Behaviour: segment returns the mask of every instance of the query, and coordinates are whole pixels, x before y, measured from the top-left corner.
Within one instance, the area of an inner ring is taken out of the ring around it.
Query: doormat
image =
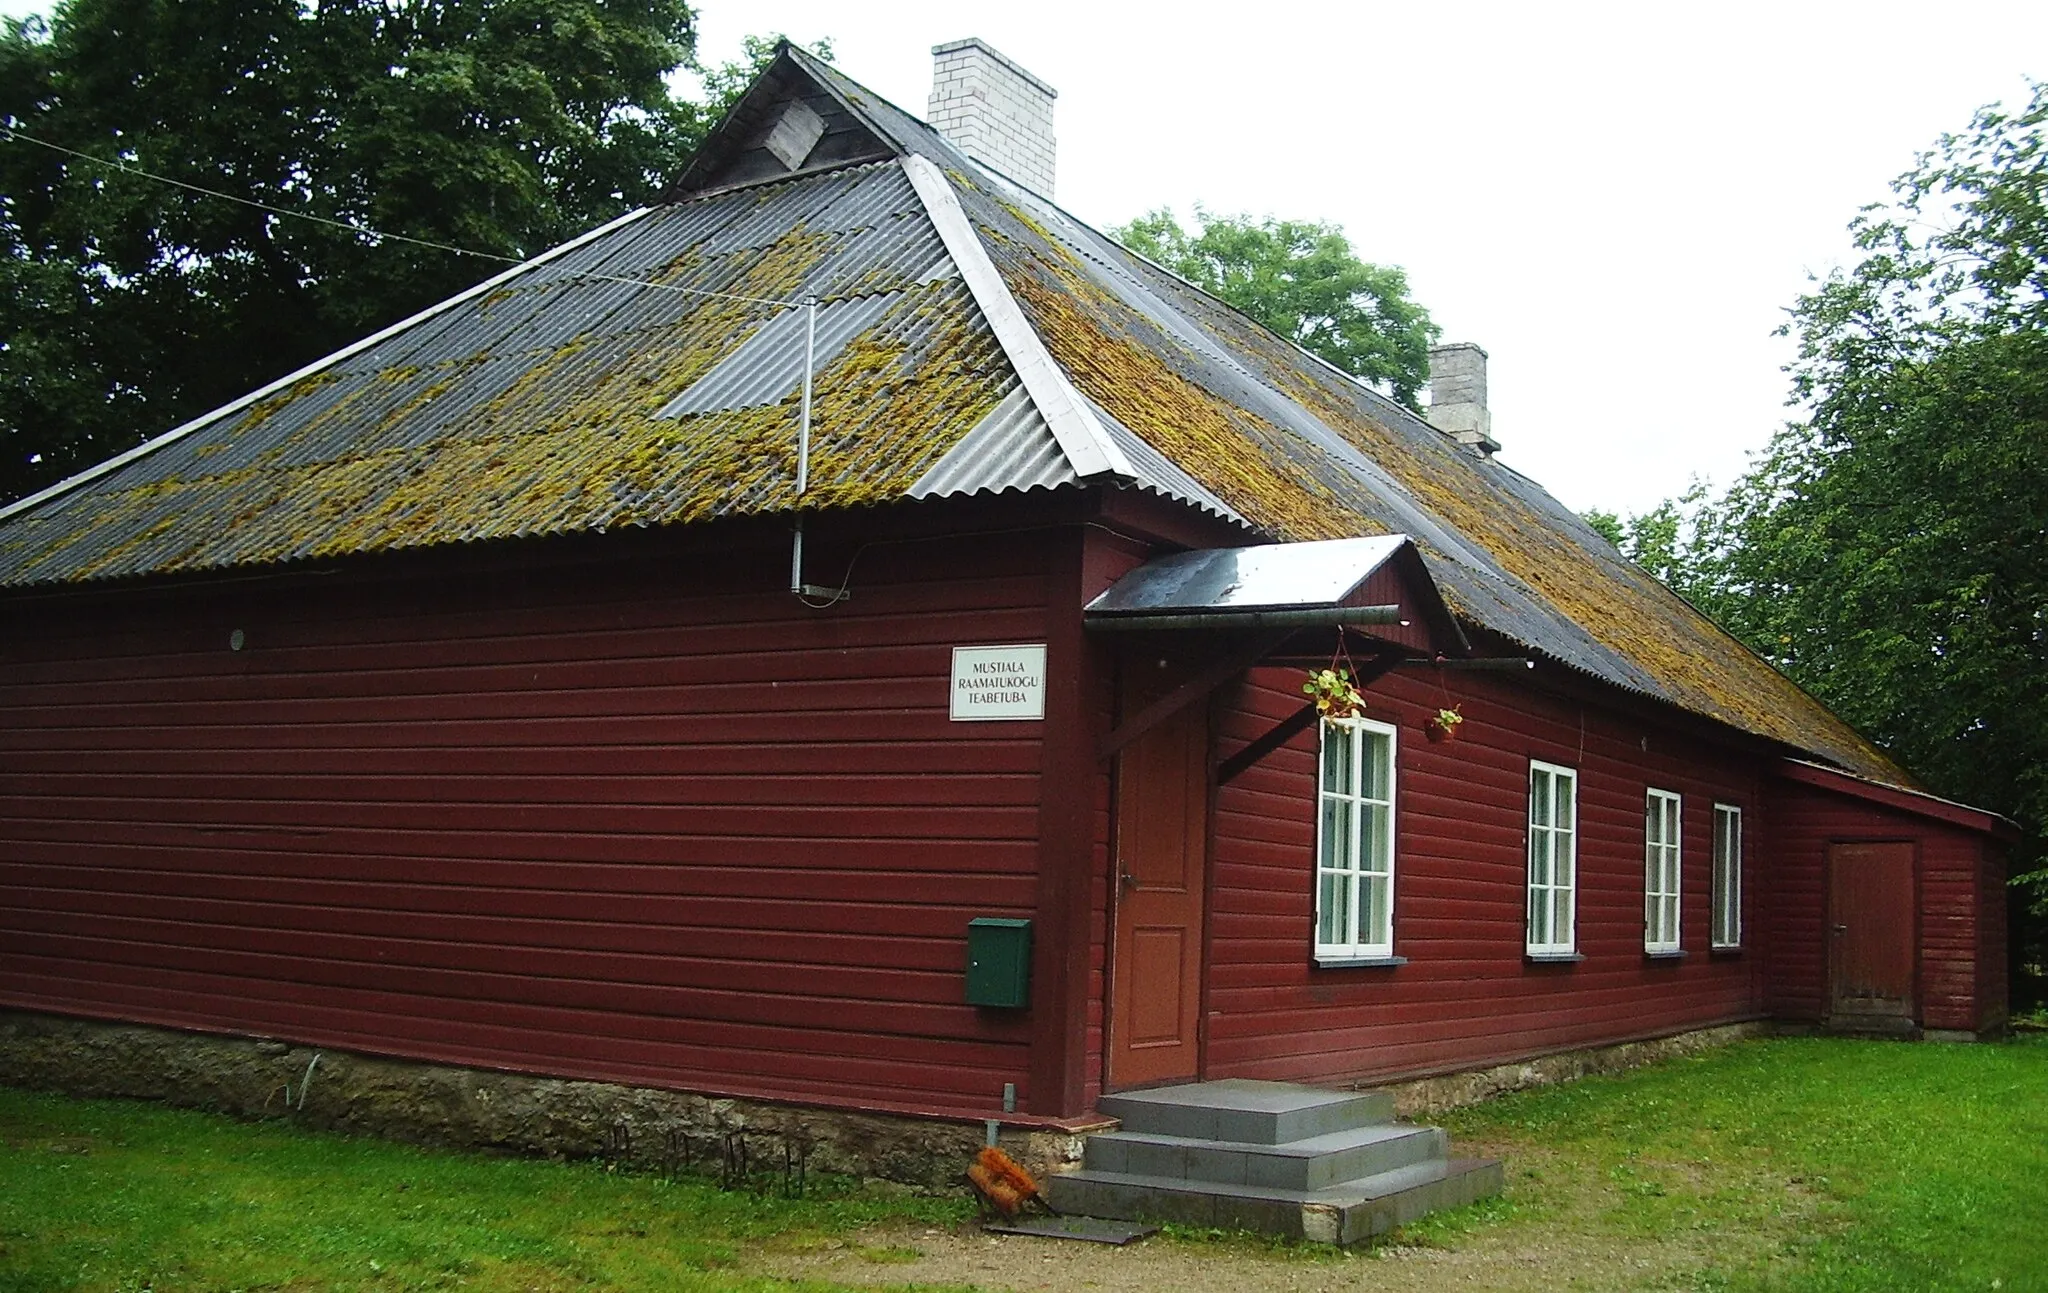
[[[993,1223],[983,1226],[987,1233],[1079,1240],[1123,1246],[1157,1232],[1159,1226],[1076,1216],[1056,1215],[1047,1217],[1034,1217],[1007,1223]]]

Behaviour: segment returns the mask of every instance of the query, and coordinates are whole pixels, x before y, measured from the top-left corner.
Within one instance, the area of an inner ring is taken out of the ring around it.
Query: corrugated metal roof
[[[987,172],[955,171],[953,180],[1009,286],[1075,387],[1261,531],[1275,538],[1307,540],[1373,533],[1413,535],[1451,606],[1466,620],[1595,677],[1896,781],[1905,775],[1838,718],[1641,570],[1530,481],[1496,462],[1481,459],[1420,419],[1028,193]]]
[[[1013,490],[1049,489],[1078,484],[1079,480],[1027,392],[1020,385],[996,405],[978,426],[910,488],[910,497],[921,498]]]
[[[777,403],[799,389],[804,375],[808,309],[798,305],[776,315],[657,414],[664,418]],[[831,302],[818,308],[812,342],[814,367],[828,364],[857,336],[865,332],[903,294],[894,292]]]
[[[739,190],[659,209],[82,486],[0,522],[0,581],[19,585],[261,563],[417,545],[681,521],[792,505],[803,311],[780,304],[813,292],[822,298],[809,506],[830,507],[901,497],[1017,389],[1017,380],[898,165],[892,161]],[[742,301],[591,279],[593,273],[763,299]]]
[[[796,424],[793,302],[810,292],[825,300],[831,343],[818,376],[809,507],[851,506],[898,498],[1075,486],[1076,472],[981,311],[1021,307],[1030,350],[1046,352],[1081,401],[1057,414],[1100,429],[1102,455],[1128,461],[1131,487],[1181,500],[1272,538],[1298,541],[1393,533],[1413,535],[1446,599],[1468,621],[1588,674],[1903,785],[1909,780],[1874,747],[1607,544],[1530,480],[1469,452],[1415,416],[968,159],[917,121],[793,48],[784,55],[899,151],[931,159],[973,230],[966,248],[984,285],[971,291],[899,161],[873,163],[705,195],[645,214],[343,357],[292,385],[0,521],[0,584],[21,585],[261,563],[417,545],[702,519],[792,505]],[[771,300],[765,304],[598,282],[592,273]]]

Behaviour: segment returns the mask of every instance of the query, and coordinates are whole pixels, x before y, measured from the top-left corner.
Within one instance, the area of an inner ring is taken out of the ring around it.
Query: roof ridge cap
[[[1077,476],[1084,480],[1104,476],[1134,479],[1137,471],[1072,385],[1016,301],[971,224],[950,182],[931,160],[913,152],[900,162],[937,233],[1027,392]]]

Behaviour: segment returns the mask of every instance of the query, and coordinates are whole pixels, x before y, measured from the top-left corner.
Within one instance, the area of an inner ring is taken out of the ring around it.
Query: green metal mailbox
[[[972,1005],[1021,1008],[1028,1007],[1031,949],[1031,923],[1030,919],[981,917],[969,920],[966,1001]]]

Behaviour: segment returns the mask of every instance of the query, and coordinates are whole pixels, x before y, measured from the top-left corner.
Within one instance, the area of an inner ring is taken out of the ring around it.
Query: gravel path
[[[1440,1244],[1385,1244],[1348,1250],[1275,1244],[1240,1235],[1211,1240],[1158,1236],[1121,1248],[1085,1242],[988,1235],[975,1228],[937,1229],[902,1222],[799,1250],[761,1249],[750,1255],[749,1269],[869,1288],[913,1284],[1003,1290],[1099,1290],[1112,1293],[1207,1293],[1212,1290],[1245,1290],[1249,1293],[1382,1293],[1461,1288],[1537,1293],[1579,1290],[1687,1289],[1699,1286],[1710,1268],[1765,1259],[1782,1246],[1787,1234],[1692,1228],[1652,1234],[1612,1220],[1623,1203],[1621,1184],[1525,1144],[1514,1148],[1507,1197],[1524,1201],[1502,1218],[1482,1221]],[[1806,1209],[1792,1195],[1780,1224],[1796,1230]],[[1507,1147],[1474,1145],[1463,1152],[1491,1153]]]
[[[1575,1242],[1576,1235],[1535,1242],[1524,1232],[1511,1240],[1479,1235],[1452,1248],[1378,1247],[1342,1253],[1266,1250],[1244,1240],[1207,1243],[1155,1237],[1127,1247],[911,1228],[868,1232],[840,1245],[763,1262],[762,1269],[786,1276],[825,1279],[856,1286],[883,1287],[908,1283],[1028,1291],[1090,1289],[1115,1293],[1202,1292],[1227,1289],[1280,1293],[1334,1293],[1340,1289],[1376,1293],[1455,1288],[1554,1293],[1559,1289],[1639,1289],[1651,1284],[1684,1287],[1687,1274],[1706,1265],[1707,1254],[1657,1243]]]

